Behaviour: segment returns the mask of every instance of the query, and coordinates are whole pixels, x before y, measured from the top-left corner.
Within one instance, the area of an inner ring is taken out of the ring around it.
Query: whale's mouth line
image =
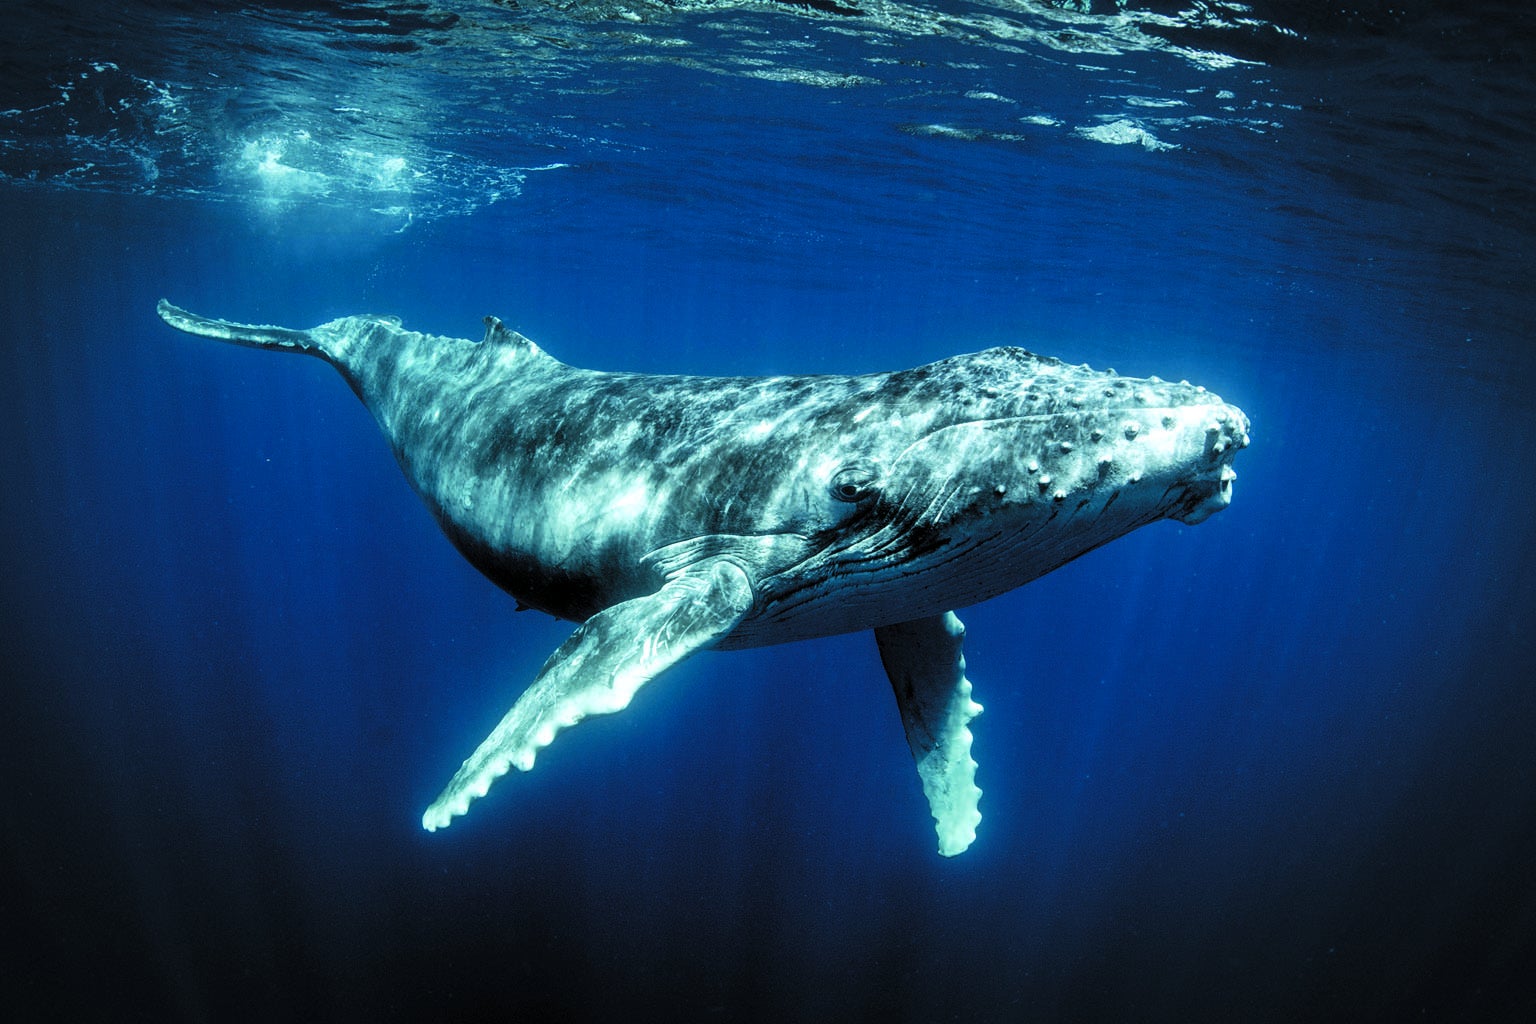
[[[1231,503],[1236,473],[1227,459],[1218,464],[1214,472],[1207,471],[1183,484],[1183,493],[1170,512],[1169,517],[1189,525],[1199,525],[1216,512],[1226,508]]]

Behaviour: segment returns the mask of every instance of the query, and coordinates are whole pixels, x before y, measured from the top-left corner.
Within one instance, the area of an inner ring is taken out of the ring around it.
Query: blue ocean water
[[[0,338],[0,623],[7,1004],[23,1020],[1514,1021],[1536,1013],[1536,694],[1532,690],[1536,192],[1536,31],[1522,6],[1091,3],[156,3],[124,10],[46,3],[15,12],[0,54]],[[571,628],[515,605],[457,556],[405,483],[369,415],[324,364],[176,335],[154,316],[159,297],[209,315],[303,327],[357,312],[393,313],[418,330],[475,338],[493,313],[572,365],[657,372],[740,374],[881,371],[1006,342],[1097,367],[1204,383],[1252,418],[1231,507],[1198,527],[1156,523],[962,616],[981,716],[974,724],[984,820],[969,852],[942,859],[883,671],[868,634],[695,658],[646,689],[623,714],[583,723],[446,832],[424,833],[420,813]]]

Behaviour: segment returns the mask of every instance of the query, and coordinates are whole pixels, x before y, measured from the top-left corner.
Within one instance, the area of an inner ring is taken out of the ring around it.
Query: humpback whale
[[[966,674],[963,624],[953,611],[1014,589],[1140,526],[1165,518],[1196,524],[1230,503],[1234,455],[1250,442],[1245,413],[1198,386],[1096,371],[1008,346],[952,357],[915,368],[859,375],[712,377],[603,372],[565,365],[492,316],[480,342],[408,331],[396,317],[350,316],[303,330],[198,317],[161,299],[157,311],[167,324],[185,332],[249,346],[308,353],[334,365],[375,418],[409,481],[462,555],[520,604],[578,624],[422,816],[426,830],[445,827],[513,766],[525,772],[557,733],[588,716],[621,711],[640,687],[699,650],[746,648],[872,629],[946,857],[972,844],[980,818],[970,722],[981,710]]]

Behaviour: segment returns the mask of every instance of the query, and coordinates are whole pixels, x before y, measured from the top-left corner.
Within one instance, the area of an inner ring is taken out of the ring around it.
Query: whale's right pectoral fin
[[[952,611],[939,615],[875,629],[881,659],[894,689],[908,740],[936,826],[939,853],[949,857],[963,852],[974,840],[981,817],[978,807],[981,791],[973,782],[977,766],[971,755],[972,737],[968,724],[983,708],[971,698],[972,686],[966,676],[963,652],[964,626]]]
[[[693,653],[707,647],[734,628],[752,606],[753,591],[745,570],[731,560],[711,559],[676,573],[657,593],[617,604],[588,619],[546,662],[532,685],[524,692],[490,735],[482,742],[424,814],[422,824],[429,832],[447,825],[514,765],[525,772],[532,767],[537,751],[548,745],[559,731],[590,715],[613,713],[626,708],[639,687]]]

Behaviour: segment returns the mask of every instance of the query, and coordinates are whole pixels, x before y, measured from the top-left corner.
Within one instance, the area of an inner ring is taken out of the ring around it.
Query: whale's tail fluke
[[[189,312],[161,299],[156,311],[167,324],[184,332],[252,347],[303,352],[321,357],[332,363],[339,363],[338,338],[323,327],[307,330],[299,330],[269,325],[253,325],[203,317]]]

